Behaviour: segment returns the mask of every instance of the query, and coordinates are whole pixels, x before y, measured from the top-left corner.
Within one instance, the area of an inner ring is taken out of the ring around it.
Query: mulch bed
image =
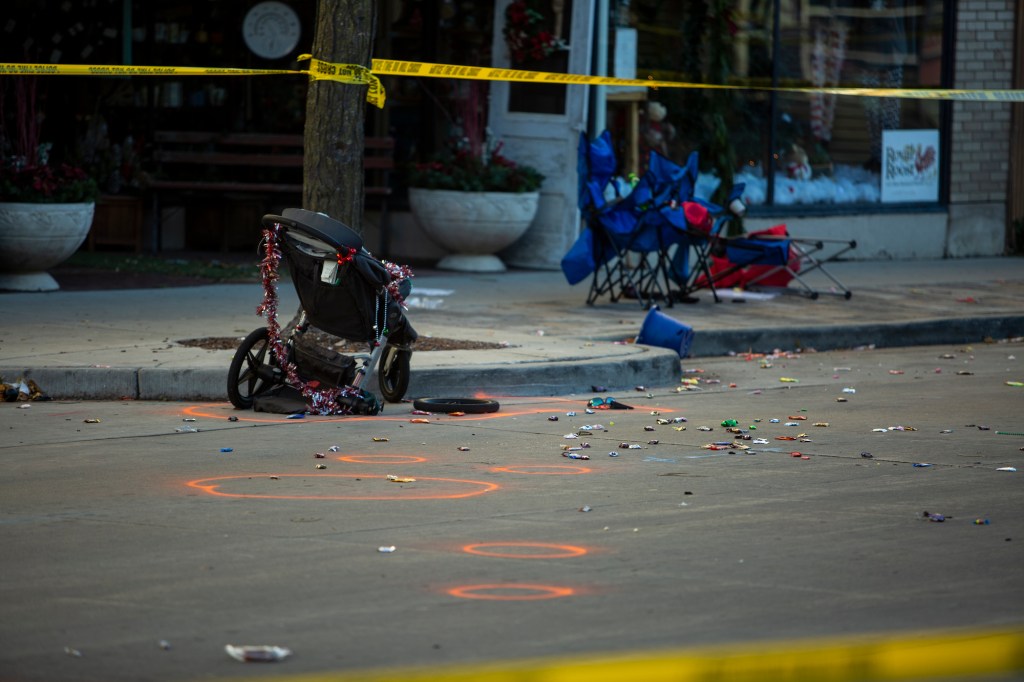
[[[503,349],[509,347],[505,344],[420,336],[412,347],[415,352],[434,351]],[[339,342],[336,338],[310,329],[304,338],[312,340],[319,346],[331,348],[344,354],[367,353],[370,349],[365,345],[343,340]],[[241,337],[208,337],[204,338],[178,340],[177,343],[184,346],[201,348],[207,350],[235,350],[241,341]]]
[[[112,272],[90,268],[81,268],[63,265],[49,271],[64,291],[80,291],[120,289],[185,287],[212,284],[225,281],[205,278],[159,273],[144,273]],[[413,351],[490,350],[508,348],[506,344],[421,336],[413,346]],[[342,354],[365,353],[370,351],[364,344],[345,341],[311,328],[305,336],[321,347],[333,348]],[[177,344],[209,350],[235,350],[241,341],[241,337],[207,337],[203,338],[178,340]]]

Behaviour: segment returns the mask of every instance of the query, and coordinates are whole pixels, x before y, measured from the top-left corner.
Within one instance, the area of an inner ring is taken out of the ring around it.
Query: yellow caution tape
[[[710,84],[650,78],[646,79],[632,79],[576,74],[375,59],[370,69],[357,65],[330,63],[303,54],[298,60],[310,59],[310,70],[258,69],[155,66],[36,64],[0,63],[0,75],[169,76],[251,76],[304,74],[315,80],[331,80],[344,83],[368,85],[367,100],[378,107],[384,107],[385,91],[377,76],[410,76],[571,85],[630,86],[634,87],[772,91],[788,93],[821,93],[850,96],[967,101],[1024,102],[1024,89],[922,89],[900,88],[788,87]]]
[[[15,75],[76,75],[99,76],[254,76],[280,74],[294,75],[299,72],[292,70],[277,70],[226,68],[155,66],[65,64],[44,64],[0,63],[0,74]]]
[[[310,70],[260,69],[157,66],[63,64],[0,63],[0,75],[129,76],[234,76],[307,75],[313,80],[331,80],[344,83],[368,85],[367,101],[382,109],[385,102],[385,91],[378,78],[365,67],[348,64],[336,64],[314,59],[309,55],[301,55],[297,61],[311,60]]]
[[[755,90],[797,93],[823,93],[841,95],[898,98],[980,101],[1024,102],[1024,90],[1004,89],[960,89],[853,88],[833,87],[772,87],[766,86],[709,84],[657,79],[629,79],[601,76],[494,68],[490,67],[475,67],[392,60],[373,59],[372,71],[379,75],[411,76],[536,83],[629,86],[635,87],[740,90]]]
[[[268,679],[278,682],[618,682],[622,680],[643,680],[647,682],[707,682],[714,679],[735,682],[875,682],[905,680],[974,679],[1024,670],[1024,630],[995,630],[920,632],[903,636],[838,638],[785,643],[767,643],[743,647],[725,646],[657,654],[594,655],[556,660],[527,661],[414,669],[301,674]]]
[[[386,98],[384,89],[378,78],[366,67],[350,64],[337,64],[316,59],[307,53],[298,57],[297,61],[310,61],[310,69],[306,71],[313,80],[331,80],[345,83],[368,84],[367,101],[382,109]]]

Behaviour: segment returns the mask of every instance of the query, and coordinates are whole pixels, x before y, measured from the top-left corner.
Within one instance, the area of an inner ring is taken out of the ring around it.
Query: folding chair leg
[[[817,269],[839,288],[842,292],[826,292],[828,293],[842,296],[848,300],[852,297],[852,292],[847,288],[842,283],[823,267],[825,263],[836,260],[840,256],[857,247],[857,243],[855,240],[845,241],[846,246],[839,251],[829,256],[829,258],[822,260],[816,259],[812,254],[824,247],[825,240],[820,240],[816,243],[820,247],[806,254],[807,259],[812,263],[811,267],[804,271],[804,274]]]
[[[807,268],[801,267],[801,275],[805,275],[810,272],[818,270],[841,290],[839,292],[829,291],[824,293],[841,296],[848,300],[852,297],[852,292],[835,277],[824,267],[825,263],[835,261],[838,257],[855,248],[857,244],[855,240],[816,240],[809,242],[811,249],[803,248],[807,243],[796,239],[792,243],[803,263],[810,264]],[[824,249],[826,243],[841,243],[845,245],[842,249],[832,254],[827,259],[819,259],[812,255]],[[800,277],[795,277],[799,282],[807,286]]]
[[[712,272],[709,261],[709,253],[696,248],[697,261],[684,290],[680,292],[680,296],[687,297],[701,288],[695,285],[702,275],[707,283],[707,287],[711,292],[716,303],[722,302],[717,293],[715,285],[715,277]]]
[[[796,238],[789,238],[791,250],[795,253],[800,265],[799,270],[792,269],[788,263],[784,265],[779,265],[762,273],[747,282],[747,287],[756,287],[760,281],[780,272],[785,272],[802,287],[803,291],[797,292],[813,300],[818,298],[821,292],[817,290],[805,281],[802,277],[817,269],[834,284],[840,291],[829,291],[823,292],[831,295],[842,296],[848,300],[852,297],[852,292],[835,277],[825,269],[824,264],[837,259],[841,255],[856,247],[856,241],[830,240],[812,240]],[[835,243],[837,242],[845,244],[844,248],[825,259],[817,259],[814,254],[824,249],[826,243]]]

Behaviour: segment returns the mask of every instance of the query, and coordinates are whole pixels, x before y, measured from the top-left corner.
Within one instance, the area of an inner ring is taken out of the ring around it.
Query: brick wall
[[[950,203],[1005,202],[1007,198],[1009,169],[1010,104],[979,102],[953,102]],[[1015,0],[958,0],[957,8],[954,87],[958,89],[1007,89],[1012,87],[1014,38]]]

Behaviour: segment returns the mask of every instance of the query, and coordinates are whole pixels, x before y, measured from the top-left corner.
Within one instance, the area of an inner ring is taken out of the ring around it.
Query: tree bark
[[[341,83],[328,80],[317,80],[309,82],[304,140],[304,177],[303,208],[324,213],[344,223],[361,235],[364,204],[363,149],[367,86]],[[371,0],[319,0],[312,53],[315,58],[334,63],[370,66],[376,23],[375,1]]]

